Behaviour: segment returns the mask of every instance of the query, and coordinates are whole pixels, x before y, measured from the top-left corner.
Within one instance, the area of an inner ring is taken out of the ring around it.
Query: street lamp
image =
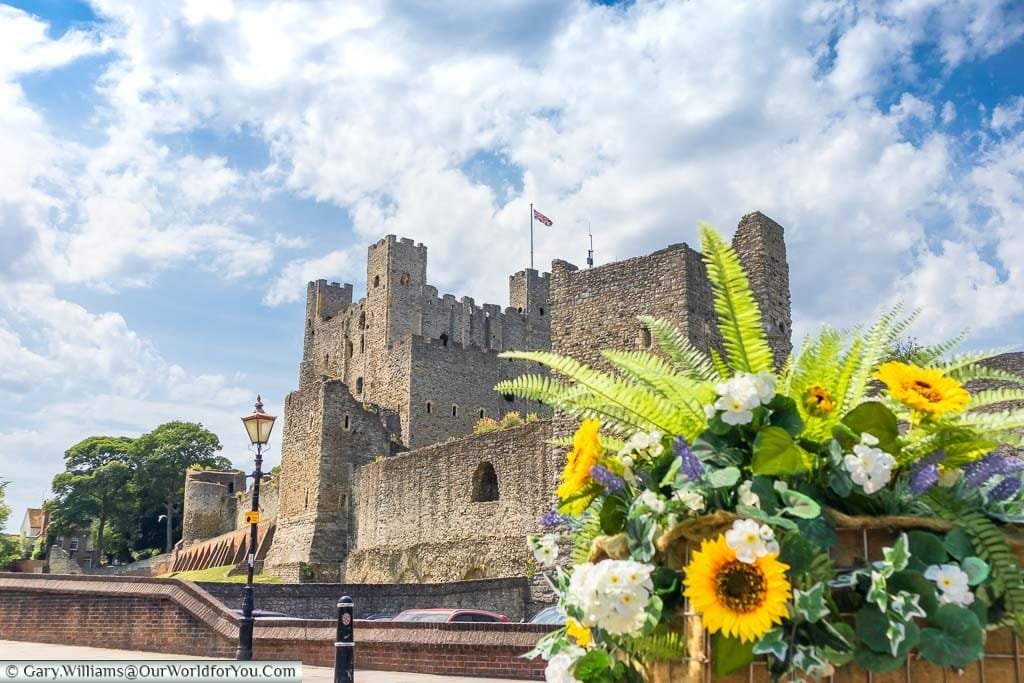
[[[256,448],[255,469],[253,473],[253,488],[251,512],[246,515],[246,519],[250,526],[249,549],[247,555],[247,578],[243,596],[242,614],[236,660],[250,661],[252,657],[254,595],[253,584],[254,565],[257,546],[257,528],[259,521],[259,491],[262,474],[261,470],[262,460],[262,447],[267,444],[276,418],[264,412],[261,399],[258,394],[253,413],[245,417],[241,418],[251,442]]]

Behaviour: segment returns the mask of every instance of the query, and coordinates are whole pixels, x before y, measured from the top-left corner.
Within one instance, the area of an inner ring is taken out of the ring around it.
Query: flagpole
[[[534,225],[534,212],[533,205],[531,202],[530,207],[530,270],[534,269],[534,239],[533,235]]]

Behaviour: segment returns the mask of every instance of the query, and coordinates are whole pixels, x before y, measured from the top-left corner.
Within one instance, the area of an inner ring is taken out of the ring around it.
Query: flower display
[[[725,535],[704,541],[686,569],[685,594],[703,618],[705,627],[712,633],[721,632],[746,642],[759,640],[776,624],[789,614],[787,603],[791,596],[791,588],[785,574],[787,566],[779,562],[775,554],[762,554],[751,560],[741,558]],[[758,536],[756,528],[752,535]]]
[[[1009,527],[1024,523],[1024,462],[1005,449],[1024,443],[1024,380],[985,365],[982,352],[945,358],[953,344],[916,348],[909,362],[888,357],[911,321],[894,309],[869,326],[845,333],[826,327],[783,363],[772,351],[745,272],[729,242],[704,227],[701,246],[715,302],[722,345],[706,355],[667,322],[645,316],[640,319],[661,352],[607,350],[605,357],[613,371],[598,370],[549,352],[509,352],[503,356],[546,365],[557,375],[524,376],[498,384],[498,391],[541,402],[579,420],[558,489],[559,506],[541,520],[572,546],[571,561],[558,562],[558,541],[553,534],[531,538],[531,549],[567,618],[566,625],[541,639],[530,655],[546,658],[548,681],[642,683],[653,665],[668,661],[708,662],[715,676],[727,676],[764,657],[771,681],[816,680],[852,667],[879,674],[900,670],[913,658],[953,671],[965,670],[983,657],[988,631],[1007,624],[1024,636],[1024,575]],[[833,551],[843,530],[857,524],[898,529],[891,546],[840,566]],[[695,617],[710,634],[710,654],[685,628]],[[1000,388],[970,393],[963,387],[976,380],[996,380]],[[708,670],[684,683],[708,680]]]

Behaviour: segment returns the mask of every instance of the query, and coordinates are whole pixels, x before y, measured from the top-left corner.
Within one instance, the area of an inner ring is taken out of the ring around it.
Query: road
[[[128,660],[150,659],[157,660],[208,659],[183,655],[61,645],[0,640],[0,659],[39,660]],[[412,673],[358,670],[355,677],[357,683],[505,683],[511,679],[441,676]],[[333,672],[332,668],[308,666],[303,665],[303,683],[333,683]]]

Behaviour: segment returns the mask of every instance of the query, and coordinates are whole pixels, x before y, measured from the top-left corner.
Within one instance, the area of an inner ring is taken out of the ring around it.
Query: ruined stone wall
[[[340,573],[340,563],[346,555],[351,534],[352,497],[358,492],[353,475],[353,468],[390,452],[390,442],[379,415],[367,409],[353,397],[343,381],[322,378],[289,394],[285,403],[285,422],[282,440],[282,465],[278,522],[273,544],[265,562],[265,570],[288,580],[313,579],[337,581]]]
[[[563,453],[545,444],[551,433],[550,423],[542,421],[516,428],[469,437],[454,442],[414,451],[362,466],[357,473],[357,505],[356,549],[348,558],[344,581],[356,583],[403,583],[442,582],[469,579],[523,576],[530,566],[531,554],[523,537],[538,530],[540,516],[550,507]],[[497,500],[473,500],[488,497],[489,466],[497,483]]]
[[[280,493],[279,478],[265,474],[261,482],[259,507],[262,521],[277,518],[279,511],[279,501]],[[250,486],[250,489],[240,494],[236,494],[236,514],[233,528],[237,529],[245,526],[245,513],[252,509],[252,490]]]
[[[237,501],[236,493],[244,492],[246,480],[245,474],[239,470],[217,471],[188,469],[186,473],[184,495],[182,544],[186,546],[234,530],[236,522]]]

